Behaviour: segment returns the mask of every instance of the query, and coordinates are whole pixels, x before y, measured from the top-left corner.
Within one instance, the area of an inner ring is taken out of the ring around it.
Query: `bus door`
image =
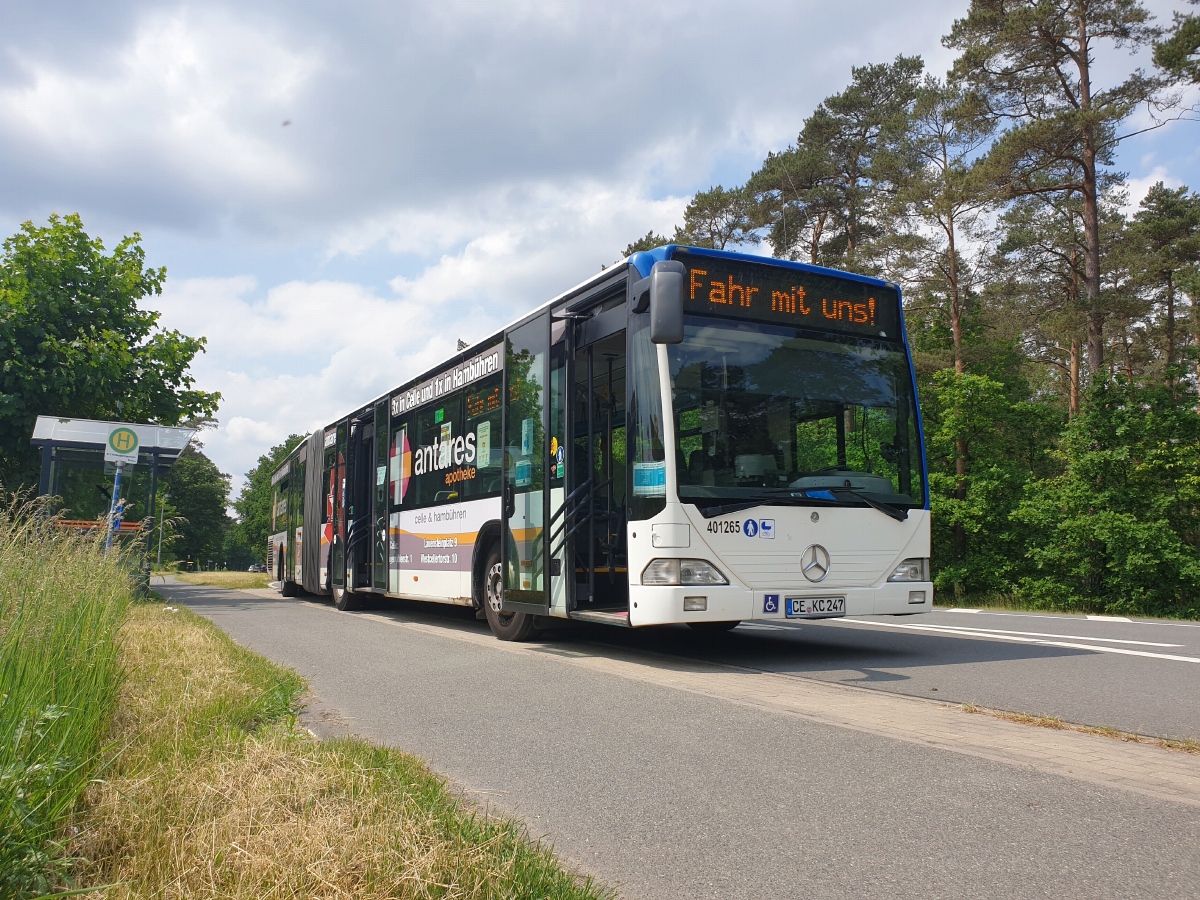
[[[386,591],[388,578],[388,536],[387,515],[388,485],[387,476],[388,454],[388,404],[385,400],[377,403],[374,411],[375,451],[374,471],[371,476],[373,503],[371,518],[373,523],[372,583],[375,590]]]
[[[507,335],[503,398],[504,428],[501,556],[504,582],[503,609],[507,612],[521,612],[546,615],[550,604],[550,568],[545,529],[549,516],[549,474],[550,452],[548,379],[549,315],[544,313],[530,322],[511,330]]]
[[[345,552],[347,581],[344,586],[347,590],[369,588],[372,583],[370,568],[371,564],[373,523],[372,508],[373,493],[372,484],[375,473],[375,425],[372,417],[352,420],[348,448],[345,521],[347,530]],[[335,570],[334,584],[339,586],[337,576],[339,572]]]
[[[627,307],[622,305],[572,323],[575,335],[568,365],[570,391],[569,430],[571,434],[560,542],[568,564],[573,611],[626,613],[629,609],[627,536],[626,339]]]

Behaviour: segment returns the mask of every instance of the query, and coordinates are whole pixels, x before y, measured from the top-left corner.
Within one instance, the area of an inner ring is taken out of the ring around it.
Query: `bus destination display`
[[[744,264],[717,258],[696,256],[683,252],[675,256],[687,269],[685,312],[750,319],[757,321],[784,324],[824,331],[835,331],[894,340],[900,339],[898,296],[896,289],[770,265]]]

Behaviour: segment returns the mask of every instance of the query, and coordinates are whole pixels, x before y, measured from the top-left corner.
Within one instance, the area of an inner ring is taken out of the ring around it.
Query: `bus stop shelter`
[[[108,527],[120,534],[139,532],[144,522],[156,518],[158,480],[176,461],[195,433],[193,428],[40,416],[36,420],[31,443],[41,451],[39,495],[56,497],[62,524],[82,528]]]

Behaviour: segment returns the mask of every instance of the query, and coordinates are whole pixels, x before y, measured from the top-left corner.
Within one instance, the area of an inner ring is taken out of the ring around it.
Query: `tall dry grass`
[[[519,824],[487,817],[462,805],[417,758],[359,740],[318,741],[296,724],[293,705],[303,686],[297,676],[238,646],[209,622],[181,607],[134,606],[121,636],[127,674],[114,724],[116,737],[127,749],[103,782],[93,786],[76,851],[91,861],[82,876],[86,884],[109,883],[106,900],[142,897],[175,898],[579,898],[605,897],[608,893],[564,870],[545,847],[531,842]]]
[[[10,497],[0,505],[0,898],[26,898],[48,893],[63,880],[72,863],[61,839],[69,817],[101,764],[105,738],[119,687],[120,671],[115,636],[131,600],[130,571],[118,549],[106,556],[101,540],[56,529],[40,503]]]

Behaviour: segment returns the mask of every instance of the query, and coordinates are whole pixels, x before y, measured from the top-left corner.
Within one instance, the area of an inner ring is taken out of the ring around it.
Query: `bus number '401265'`
[[[716,520],[708,523],[707,528],[708,532],[713,534],[726,533],[740,534],[742,529],[742,524],[740,520]]]

